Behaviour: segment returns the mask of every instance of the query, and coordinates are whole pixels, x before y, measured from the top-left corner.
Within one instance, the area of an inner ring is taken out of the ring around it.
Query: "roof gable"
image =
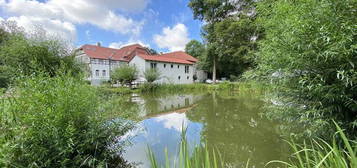
[[[87,55],[91,58],[102,59],[109,59],[128,62],[132,58],[135,53],[142,53],[149,54],[149,53],[145,48],[138,44],[131,45],[123,47],[119,49],[118,49],[103,47],[95,45],[91,45],[85,44],[87,45],[83,45],[80,49]]]

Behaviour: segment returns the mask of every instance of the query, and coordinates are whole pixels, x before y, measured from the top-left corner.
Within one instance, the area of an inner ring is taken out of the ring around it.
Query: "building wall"
[[[87,65],[88,67],[88,71],[87,80],[89,80],[90,81],[92,85],[99,85],[103,82],[111,80],[110,79],[110,71],[111,71],[120,66],[128,63],[119,61],[111,60],[110,62],[110,66],[109,64],[109,60],[99,59],[97,59],[89,58],[86,54],[82,53],[81,53],[76,56],[76,58],[77,60]],[[98,70],[98,74],[97,72]]]
[[[147,69],[151,68],[152,63],[156,64],[156,68],[160,73],[160,79],[155,82],[159,83],[163,83],[182,84],[188,84],[193,83],[193,78],[194,70],[192,65],[185,64],[165,63],[163,62],[147,61],[138,56],[136,56],[130,61],[129,65],[134,65],[138,68],[139,74],[139,81],[145,81],[144,73]],[[185,74],[185,66],[188,66],[188,73],[186,72]],[[172,64],[172,69],[171,67]]]
[[[138,81],[140,82],[144,82],[145,80],[144,73],[146,69],[146,65],[145,60],[140,57],[136,56],[129,62],[129,65],[134,66],[136,66],[139,72],[138,73]]]
[[[194,82],[193,78],[194,72],[195,74],[195,69],[193,65],[185,64],[168,63],[160,62],[147,61],[138,56],[136,56],[130,61],[129,65],[135,65],[138,69],[139,72],[138,77],[138,81],[142,82],[145,81],[144,73],[146,69],[151,68],[151,63],[156,63],[156,69],[161,73],[160,79],[155,82],[160,83],[183,84],[190,84]],[[109,60],[105,60],[89,58],[86,54],[79,54],[76,58],[80,61],[88,65],[88,80],[94,85],[100,85],[102,82],[110,80],[110,71],[122,65],[127,63],[126,62],[112,61],[109,67]],[[185,70],[185,66],[188,66],[188,74]],[[172,69],[171,67],[172,64]]]
[[[193,79],[193,72],[194,70],[192,65],[186,64],[182,64],[168,63],[160,62],[146,61],[146,67],[151,67],[151,63],[156,63],[156,68],[160,73],[161,74],[160,79],[156,82],[158,83],[162,83],[181,84],[190,84],[194,82]],[[185,66],[188,66],[189,69],[188,73],[185,73]]]

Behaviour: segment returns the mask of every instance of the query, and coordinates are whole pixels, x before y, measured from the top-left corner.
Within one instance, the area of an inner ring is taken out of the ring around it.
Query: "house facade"
[[[137,82],[145,82],[144,72],[148,69],[153,68],[157,69],[160,73],[160,79],[155,82],[160,83],[183,84],[189,84],[194,82],[194,76],[199,79],[201,78],[205,78],[205,73],[202,71],[198,71],[196,67],[197,59],[181,51],[162,54],[154,55],[149,52],[146,48],[138,44],[134,44],[117,49],[103,47],[99,45],[84,45],[78,49],[76,57],[79,61],[87,65],[88,71],[87,79],[94,85],[98,85],[106,81],[110,80],[111,71],[125,64],[136,66],[139,72]]]

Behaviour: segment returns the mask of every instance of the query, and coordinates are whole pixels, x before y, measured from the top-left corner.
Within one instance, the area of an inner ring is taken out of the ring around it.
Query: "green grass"
[[[308,143],[304,142],[302,145],[294,142],[295,141],[288,142],[294,152],[289,162],[279,161],[272,161],[268,163],[279,163],[289,168],[357,168],[357,159],[356,155],[357,151],[357,142],[353,140],[349,140],[346,136],[342,129],[335,123],[337,130],[336,136],[333,138],[332,145],[321,139],[316,140],[312,140]],[[342,139],[342,144],[337,144],[337,139]]]
[[[207,92],[216,91],[222,91],[245,92],[252,92],[252,91],[261,93],[267,90],[268,88],[267,86],[254,82],[223,82],[215,85],[211,84],[197,83],[191,84],[161,84],[145,83],[141,85],[136,89],[132,89],[125,87],[112,87],[109,85],[105,85],[98,87],[100,92],[106,94],[118,94],[120,95],[136,93],[148,93],[153,92],[176,93],[181,92],[179,93],[196,91],[200,92],[201,91],[209,91]]]
[[[166,148],[165,151],[165,163],[159,163],[155,155],[150,148],[149,146],[148,149],[148,154],[147,154],[150,161],[151,165],[152,168],[173,168],[171,167],[177,168],[175,167],[182,168],[202,168],[200,167],[209,168],[215,168],[224,167],[224,162],[222,157],[218,150],[217,150],[213,148],[209,148],[208,145],[201,144],[197,145],[192,149],[192,153],[190,152],[191,150],[190,150],[188,142],[186,138],[186,129],[183,129],[182,132],[181,136],[181,140],[179,146],[178,158],[175,158],[174,163],[170,163],[168,153]]]

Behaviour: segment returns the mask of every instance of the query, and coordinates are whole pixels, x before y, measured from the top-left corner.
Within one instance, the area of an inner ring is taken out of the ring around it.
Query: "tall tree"
[[[194,18],[197,19],[204,21],[208,23],[206,26],[208,31],[207,31],[206,35],[210,35],[210,30],[214,29],[214,24],[222,20],[228,16],[233,10],[234,12],[235,6],[229,1],[231,0],[191,0],[189,4],[189,7],[193,10]],[[212,73],[213,83],[216,83],[216,74],[217,60],[217,56],[216,54],[212,54],[207,57],[208,59],[209,57],[212,62],[213,66],[212,67]],[[214,38],[206,37],[205,37],[208,43],[214,42]],[[209,53],[213,53],[211,52],[206,52]]]
[[[186,44],[185,51],[185,52],[198,59],[198,68],[202,70],[209,71],[210,71],[210,67],[209,69],[211,63],[209,61],[206,57],[207,53],[206,48],[206,46],[200,42],[196,40],[191,40],[190,42]]]
[[[252,51],[256,49],[256,39],[258,39],[260,32],[254,22],[255,20],[255,1],[251,0],[241,0],[237,1],[231,0],[191,0],[189,6],[193,11],[195,19],[203,20],[207,23],[202,29],[202,35],[207,46],[206,59],[211,61],[212,73],[214,83],[216,79],[217,69],[219,74],[226,76],[235,75],[240,75],[245,70],[252,65],[253,60],[252,55],[253,57]]]

